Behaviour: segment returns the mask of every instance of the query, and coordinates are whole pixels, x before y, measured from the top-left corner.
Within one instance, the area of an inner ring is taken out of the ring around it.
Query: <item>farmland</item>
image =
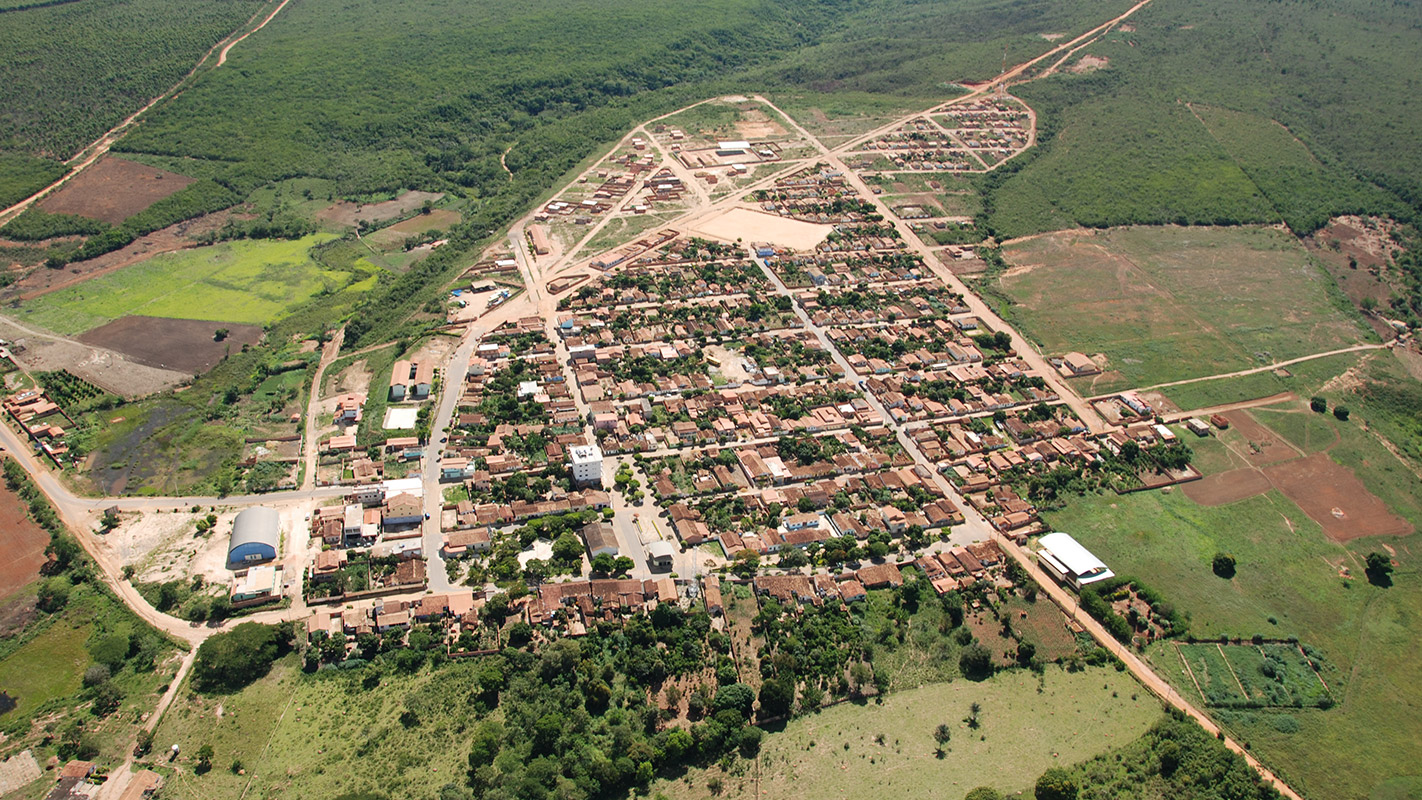
[[[1047,515],[1054,529],[1070,532],[1120,574],[1143,575],[1169,602],[1189,612],[1192,636],[1293,637],[1316,649],[1329,666],[1330,686],[1338,705],[1328,710],[1217,710],[1215,716],[1236,736],[1252,745],[1253,753],[1306,796],[1366,798],[1382,776],[1408,775],[1414,770],[1405,754],[1422,733],[1410,708],[1419,702],[1418,620],[1412,611],[1422,599],[1422,590],[1409,575],[1386,590],[1363,581],[1361,557],[1380,540],[1357,540],[1346,546],[1335,544],[1289,500],[1274,491],[1215,508],[1200,507],[1180,493],[1146,493],[1073,499],[1065,509]],[[1200,696],[1171,644],[1157,644],[1147,652],[1153,664],[1182,692]],[[1238,561],[1238,573],[1228,581],[1211,574],[1211,556],[1220,551],[1232,553]],[[1407,538],[1382,540],[1403,553],[1415,553],[1422,542],[1415,533]],[[1340,579],[1339,567],[1350,567],[1355,579]],[[1370,458],[1387,455],[1374,444]],[[1296,722],[1280,722],[1285,713]]]
[[[261,325],[273,320],[324,289],[342,289],[351,275],[320,269],[308,255],[310,248],[335,237],[319,233],[299,240],[266,242],[239,241],[162,255],[81,284],[44,295],[24,305],[19,318],[68,334],[79,333],[129,315],[207,320]]]
[[[1074,350],[1108,355],[1107,373],[1081,387],[1090,394],[1233,371],[1352,345],[1372,338],[1351,313],[1336,306],[1328,276],[1290,236],[1268,229],[1129,228],[1097,233],[1064,233],[1038,238],[1005,248],[1005,256],[1013,267],[987,289],[1001,292],[1012,302],[1008,314],[1050,354]]]
[[[659,782],[654,789],[674,798],[705,797],[708,779],[718,776],[726,798],[853,797],[877,791],[905,797],[959,798],[978,785],[990,785],[1004,792],[1025,789],[1048,767],[1073,763],[1132,741],[1160,716],[1160,704],[1127,675],[1096,667],[1076,674],[1050,667],[1040,680],[1029,672],[1004,673],[985,682],[937,683],[892,694],[879,705],[844,704],[792,721],[766,740],[758,770],[728,775],[718,769],[690,771],[683,779]],[[953,733],[943,758],[935,757],[934,729],[945,722]],[[981,728],[971,730],[963,721],[975,701],[982,706]]]

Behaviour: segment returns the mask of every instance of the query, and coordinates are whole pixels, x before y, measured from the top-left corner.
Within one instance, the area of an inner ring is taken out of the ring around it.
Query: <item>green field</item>
[[[1097,667],[1075,674],[1050,666],[1042,679],[1026,671],[1003,673],[982,683],[961,680],[891,693],[882,704],[862,705],[847,703],[794,720],[765,740],[758,770],[728,775],[717,769],[689,771],[682,779],[659,781],[652,790],[674,798],[706,798],[708,781],[713,775],[721,778],[724,798],[761,797],[771,798],[854,797],[877,792],[896,797],[932,797],[956,800],[978,785],[990,785],[1004,792],[1025,790],[1047,767],[1071,764],[1136,740],[1160,715],[1160,704],[1127,674]],[[936,758],[933,732],[939,724],[949,724],[952,734],[943,759]],[[982,706],[981,727],[973,731],[963,721],[975,701]]]
[[[312,247],[335,238],[333,234],[316,234],[294,241],[237,241],[162,255],[66,289],[44,295],[23,305],[19,318],[67,334],[77,334],[130,314],[257,324],[266,324],[325,289],[336,290],[345,287],[349,274],[321,269],[307,254]]]
[[[1045,515],[1053,529],[1070,532],[1117,572],[1141,577],[1189,616],[1192,635],[1296,637],[1321,652],[1337,706],[1329,710],[1303,709],[1291,712],[1298,724],[1281,725],[1276,711],[1216,710],[1214,714],[1233,735],[1251,744],[1253,752],[1306,797],[1366,798],[1381,779],[1417,774],[1416,760],[1409,755],[1422,733],[1415,707],[1422,702],[1422,616],[1422,589],[1413,555],[1405,555],[1393,587],[1383,590],[1362,580],[1362,556],[1381,542],[1361,540],[1346,547],[1335,544],[1291,502],[1275,491],[1217,508],[1200,507],[1177,491],[1089,497],[1072,500],[1065,509]],[[1199,695],[1169,642],[1146,651],[1160,673],[1188,695]],[[1238,574],[1227,582],[1211,573],[1210,559],[1217,550],[1235,554]],[[1403,555],[1422,547],[1422,535],[1384,541]],[[1370,462],[1389,457],[1380,446],[1361,441],[1354,446]],[[1393,500],[1374,475],[1359,470],[1360,477],[1384,499]],[[1348,582],[1339,577],[1338,566],[1347,564],[1357,578]],[[1393,509],[1416,521],[1419,516],[1414,497],[1412,509]],[[1346,464],[1353,459],[1337,448],[1329,452]]]
[[[53,701],[73,695],[79,690],[83,671],[91,661],[84,645],[93,628],[87,621],[61,620],[45,629],[0,661],[0,688],[16,701],[16,709],[9,713],[20,716],[30,716],[38,709]]]
[[[1107,353],[1109,371],[1080,388],[1090,394],[1234,371],[1374,340],[1353,315],[1336,304],[1332,281],[1293,238],[1273,229],[1124,228],[1098,233],[1062,233],[1007,246],[1003,252],[1012,269],[984,287],[1011,302],[1008,314],[1049,353]]]

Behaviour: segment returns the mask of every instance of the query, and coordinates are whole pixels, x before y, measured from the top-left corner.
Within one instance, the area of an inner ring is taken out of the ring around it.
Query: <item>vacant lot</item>
[[[833,231],[833,226],[817,224],[790,219],[743,208],[735,208],[696,224],[697,231],[725,241],[767,242],[804,251],[812,250]]]
[[[281,317],[290,307],[307,300],[325,287],[341,288],[348,277],[346,273],[323,270],[307,255],[311,247],[334,237],[329,234],[317,234],[293,241],[238,241],[163,255],[29,301],[22,306],[17,318],[68,334],[77,334],[129,315],[138,315],[261,325]]]
[[[435,202],[442,198],[444,194],[418,191],[408,191],[387,201],[368,203],[340,202],[317,213],[317,219],[339,225],[354,227],[360,222],[378,223],[408,214],[419,208],[426,202]]]
[[[1075,674],[1049,667],[1040,688],[1037,677],[1027,672],[1005,673],[983,683],[960,680],[890,694],[881,705],[843,704],[794,721],[765,740],[758,769],[743,775],[727,775],[716,769],[690,771],[683,780],[660,782],[653,789],[674,797],[707,797],[707,782],[713,775],[721,777],[725,798],[850,798],[870,795],[957,800],[978,785],[989,785],[1006,792],[1026,789],[1047,767],[1070,764],[1123,745],[1141,735],[1160,714],[1159,704],[1126,674],[1098,668]],[[950,726],[951,736],[944,758],[936,758],[933,732],[940,723]],[[981,704],[980,728],[973,730],[964,722],[974,702]]]
[[[77,175],[56,192],[39,203],[40,208],[48,213],[77,215],[96,219],[116,225],[160,200],[184,188],[193,182],[192,178],[123,159],[107,157]]]
[[[28,518],[19,498],[4,485],[0,483],[0,603],[9,598],[38,577],[39,569],[47,560],[44,551],[50,540],[49,534]]]
[[[261,326],[142,316],[128,316],[89,331],[77,338],[82,342],[98,345],[120,352],[142,364],[194,374],[206,371],[232,349],[240,350],[244,344],[255,344],[262,336]],[[216,341],[215,334],[219,328],[230,332],[222,341]]]
[[[93,626],[86,623],[73,624],[62,618],[28,641],[11,655],[0,661],[0,689],[16,702],[16,707],[5,716],[28,716],[47,702],[75,694],[80,687],[83,672],[90,662],[90,657],[84,646]]]
[[[1391,513],[1380,499],[1368,491],[1352,472],[1336,463],[1323,452],[1268,467],[1265,471],[1271,482],[1296,503],[1336,541],[1343,542],[1358,538],[1378,536],[1399,536],[1411,533],[1415,530],[1409,522]]]
[[[1384,590],[1362,581],[1362,558],[1378,540],[1337,543],[1278,491],[1272,491],[1225,506],[1201,507],[1179,493],[1148,492],[1121,496],[1092,496],[1071,501],[1066,509],[1045,515],[1054,529],[1070,532],[1119,574],[1142,576],[1171,603],[1189,614],[1193,635],[1295,637],[1318,650],[1338,677],[1328,681],[1337,705],[1330,710],[1305,709],[1291,713],[1298,725],[1277,726],[1277,712],[1219,711],[1215,716],[1304,797],[1366,799],[1381,779],[1416,773],[1416,742],[1422,739],[1422,720],[1414,711],[1422,701],[1422,620],[1415,612],[1422,604],[1422,586],[1416,579],[1416,560],[1422,553],[1422,536],[1386,540],[1402,565],[1396,585]],[[1196,691],[1171,643],[1147,651],[1161,674],[1187,695]],[[1238,563],[1237,575],[1229,581],[1212,574],[1210,560],[1219,551],[1233,553]],[[1374,444],[1363,458],[1375,459],[1388,453]],[[1349,441],[1344,442],[1329,453],[1341,456]],[[1339,574],[1344,566],[1356,577],[1348,581]]]
[[[422,214],[394,224],[365,238],[375,246],[384,249],[397,249],[402,247],[406,237],[434,230],[445,229],[461,220],[461,213],[448,209],[436,209],[427,214]]]
[[[1094,383],[1096,393],[1229,372],[1355,344],[1373,338],[1350,313],[1338,310],[1330,295],[1330,280],[1293,238],[1273,229],[1169,228],[1118,228],[1102,232],[1065,232],[1008,246],[1004,253],[1012,267],[988,291],[1000,291],[1012,302],[1011,315],[1049,352],[1105,352],[1112,377]]]

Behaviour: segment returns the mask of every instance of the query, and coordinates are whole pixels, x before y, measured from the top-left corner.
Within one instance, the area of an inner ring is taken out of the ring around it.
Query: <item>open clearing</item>
[[[179,371],[189,374],[205,372],[231,350],[240,350],[243,345],[256,344],[264,332],[261,326],[142,316],[127,316],[89,331],[78,337],[79,341],[112,349],[148,366]],[[225,328],[230,334],[221,342],[215,340],[215,330]]]
[[[377,223],[405,215],[421,207],[425,201],[435,202],[444,197],[442,193],[407,191],[393,199],[376,203],[364,203],[340,202],[320,211],[316,215],[319,220],[343,226],[355,227],[360,221]]]
[[[1202,505],[1209,506],[1224,505],[1268,492],[1272,485],[1268,478],[1261,472],[1254,469],[1242,468],[1209,475],[1200,480],[1182,485],[1181,489],[1187,497]]]
[[[0,601],[7,600],[38,577],[40,567],[47,561],[44,551],[50,540],[49,534],[29,519],[19,498],[4,485],[0,483]]]
[[[1350,313],[1339,310],[1330,296],[1330,281],[1297,241],[1276,229],[1166,228],[1117,228],[1101,232],[1069,231],[1007,245],[1004,254],[1012,266],[989,291],[1005,294],[1013,303],[1009,315],[1050,354],[1074,351],[1106,354],[1116,380],[1098,379],[1091,389],[1096,393],[1231,372],[1356,344],[1374,338]]]
[[[427,232],[432,230],[445,229],[461,220],[462,216],[459,212],[448,209],[436,209],[427,214],[422,214],[397,223],[364,238],[371,244],[382,249],[393,249],[402,247],[406,237]]]
[[[35,336],[0,316],[0,336],[25,347],[25,351],[15,357],[30,371],[49,371],[66,370],[113,393],[129,398],[143,396],[170,388],[192,377],[190,373],[155,368],[140,364],[124,355],[108,349],[89,346],[67,339]]]
[[[78,285],[53,292],[23,304],[17,318],[68,334],[77,334],[129,315],[193,319],[261,325],[279,318],[289,307],[305,301],[327,286],[343,287],[348,273],[320,269],[307,255],[311,247],[334,237],[330,234],[316,234],[292,241],[236,241],[159,256]]]
[[[17,702],[15,708],[5,715],[27,716],[49,701],[75,694],[80,687],[82,673],[91,661],[84,644],[92,628],[89,623],[71,619],[67,615],[52,624],[0,662],[0,688]]]
[[[1037,676],[1025,671],[1004,672],[983,683],[961,680],[890,693],[881,705],[845,703],[787,723],[784,731],[769,735],[763,745],[759,768],[744,775],[726,775],[718,769],[689,771],[683,780],[657,782],[652,790],[674,797],[707,797],[707,779],[720,775],[725,798],[850,798],[870,795],[957,800],[977,786],[990,785],[1002,791],[1022,791],[1050,766],[1068,765],[1124,745],[1141,735],[1160,716],[1160,704],[1127,674],[1096,668],[1074,674],[1049,666],[1040,694]],[[953,733],[944,758],[936,758],[933,733],[938,724],[947,724]],[[981,703],[980,728],[973,731],[964,723],[973,702]]]
[[[116,225],[146,209],[154,203],[179,191],[195,181],[191,178],[157,168],[109,156],[92,165],[38,204],[41,210],[55,214],[72,214],[99,220]]]
[[[696,224],[696,231],[730,243],[742,238],[746,243],[767,242],[802,251],[810,251],[820,244],[833,230],[833,226],[811,223],[789,219],[744,208],[735,208]]]
[[[1384,536],[1402,536],[1413,532],[1414,528],[1409,522],[1391,513],[1383,502],[1366,488],[1351,471],[1335,463],[1327,454],[1319,453],[1303,458],[1270,466],[1265,470],[1271,482],[1293,501],[1335,541],[1344,542],[1361,537]]]

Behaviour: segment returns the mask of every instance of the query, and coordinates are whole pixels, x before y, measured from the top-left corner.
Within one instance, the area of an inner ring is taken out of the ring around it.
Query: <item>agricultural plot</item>
[[[1004,251],[1011,268],[985,290],[1002,293],[1011,303],[1010,316],[1049,353],[1075,351],[1107,354],[1107,372],[1083,387],[1094,394],[1228,372],[1344,347],[1374,338],[1351,314],[1335,305],[1329,278],[1291,237],[1270,229],[1127,228],[1100,233],[1060,233],[1012,245]]]
[[[77,215],[116,225],[191,184],[193,178],[115,157],[106,157],[66,182],[62,188],[40,201],[38,206],[47,213]]]
[[[1202,701],[1215,707],[1275,707],[1279,708],[1330,707],[1334,701],[1314,664],[1299,645],[1284,643],[1240,644],[1225,645],[1214,643],[1178,644],[1173,645],[1192,683],[1196,686]]]
[[[1277,713],[1223,708],[1216,716],[1232,734],[1250,742],[1254,753],[1302,794],[1363,800],[1384,777],[1411,774],[1416,768],[1409,754],[1422,731],[1413,709],[1422,699],[1422,661],[1416,654],[1422,627],[1412,610],[1422,603],[1422,587],[1410,579],[1383,590],[1363,581],[1362,555],[1378,546],[1365,540],[1339,545],[1284,496],[1274,491],[1219,507],[1203,507],[1178,492],[1076,498],[1062,510],[1043,514],[1053,529],[1069,532],[1119,574],[1147,576],[1152,586],[1178,608],[1188,610],[1194,637],[1297,637],[1322,655],[1329,691],[1339,704],[1328,710],[1305,708],[1292,714],[1298,726],[1276,727]],[[1171,642],[1146,650],[1158,672],[1186,696],[1200,696]],[[1229,659],[1240,680],[1233,693],[1268,692],[1263,673],[1247,675],[1249,658]],[[1229,552],[1237,558],[1237,574],[1228,581],[1212,574],[1210,562],[1215,552]],[[1387,541],[1400,552],[1415,552],[1422,544],[1417,535]],[[1372,463],[1391,457],[1375,442],[1355,457]],[[1307,684],[1295,675],[1284,682],[1309,697]],[[1210,675],[1230,678],[1221,660]],[[1228,684],[1221,684],[1215,696],[1228,700]],[[1329,452],[1344,459],[1342,444]],[[1355,578],[1340,575],[1345,566]]]
[[[193,319],[261,325],[272,321],[325,288],[342,289],[350,277],[348,273],[320,269],[308,255],[310,248],[335,237],[329,234],[315,234],[296,241],[238,241],[163,255],[72,287],[50,293],[23,304],[19,318],[67,334],[77,334],[129,315]]]
[[[48,559],[43,553],[50,541],[50,535],[30,519],[20,499],[7,487],[0,485],[0,604],[8,600],[38,578],[40,568]]]
[[[261,338],[264,329],[258,325],[130,315],[92,329],[77,337],[79,341],[120,352],[141,364],[193,374],[205,372],[234,349],[239,350],[245,345],[255,345]],[[227,332],[219,337],[218,330]]]

